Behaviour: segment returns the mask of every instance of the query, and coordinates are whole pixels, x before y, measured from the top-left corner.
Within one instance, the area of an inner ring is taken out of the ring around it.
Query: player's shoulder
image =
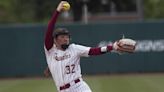
[[[74,49],[78,48],[79,45],[75,43],[71,43],[69,46],[70,49]]]
[[[69,48],[73,48],[77,46],[76,45],[75,43],[71,43],[69,46]]]
[[[79,44],[73,43],[72,44],[71,43],[69,47],[72,48],[76,49],[83,48],[87,47],[87,46]]]
[[[83,46],[75,43],[72,43],[72,45],[71,43],[69,47],[73,47],[74,49],[74,47]]]

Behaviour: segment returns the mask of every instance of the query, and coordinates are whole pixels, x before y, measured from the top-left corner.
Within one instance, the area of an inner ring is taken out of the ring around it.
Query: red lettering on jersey
[[[70,58],[72,56],[70,54],[66,54],[62,56],[58,56],[56,54],[54,58],[56,59],[54,60],[60,61]]]

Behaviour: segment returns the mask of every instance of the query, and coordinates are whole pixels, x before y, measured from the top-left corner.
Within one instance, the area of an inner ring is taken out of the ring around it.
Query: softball
[[[63,5],[63,9],[64,11],[68,11],[70,8],[70,4],[68,3],[64,3]]]

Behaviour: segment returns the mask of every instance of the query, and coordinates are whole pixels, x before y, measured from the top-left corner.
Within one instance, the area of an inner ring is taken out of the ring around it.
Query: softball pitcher
[[[112,45],[108,45],[104,47],[89,47],[76,44],[72,43],[70,43],[70,35],[69,31],[65,28],[55,28],[55,24],[57,20],[57,18],[61,12],[64,12],[64,8],[65,8],[63,4],[67,3],[69,3],[65,1],[61,1],[59,4],[52,17],[48,24],[48,28],[45,35],[45,41],[44,46],[46,58],[49,70],[52,76],[57,88],[58,92],[91,92],[91,90],[87,84],[83,81],[81,73],[80,62],[80,58],[83,57],[88,57],[92,55],[100,55],[109,52],[113,50],[120,52],[133,52],[135,47],[135,46],[130,45],[130,48],[124,48],[124,44],[119,41],[116,42]]]

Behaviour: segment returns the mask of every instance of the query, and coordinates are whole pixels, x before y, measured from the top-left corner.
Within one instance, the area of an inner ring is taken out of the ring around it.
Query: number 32
[[[66,68],[66,74],[75,73],[75,64],[71,64],[73,65],[68,65],[64,68]]]

